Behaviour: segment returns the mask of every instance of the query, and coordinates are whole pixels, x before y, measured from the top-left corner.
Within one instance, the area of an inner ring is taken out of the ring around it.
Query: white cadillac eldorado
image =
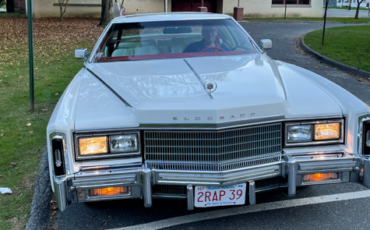
[[[359,182],[370,188],[370,110],[367,105],[347,91],[325,78],[297,66],[273,60],[263,51],[272,48],[271,40],[264,39],[257,45],[244,29],[232,18],[226,15],[202,13],[165,13],[126,16],[115,18],[106,28],[89,56],[86,49],[75,50],[76,58],[84,58],[84,66],[76,75],[60,99],[49,122],[47,129],[49,166],[53,190],[57,195],[60,210],[65,210],[70,203],[123,199],[143,199],[144,207],[152,207],[152,198],[187,199],[187,208],[251,204],[256,204],[256,193],[277,188],[286,189],[288,196],[294,196],[299,186],[334,183]]]

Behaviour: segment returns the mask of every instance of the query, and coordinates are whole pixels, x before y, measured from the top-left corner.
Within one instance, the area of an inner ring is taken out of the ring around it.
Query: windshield
[[[235,22],[230,19],[224,19],[222,20],[200,20],[178,21],[148,22],[115,24],[111,27],[99,48],[97,55],[99,62],[103,61],[126,60],[124,61],[135,60],[169,58],[195,57],[204,56],[222,56],[240,54],[248,54],[256,52],[247,35]]]

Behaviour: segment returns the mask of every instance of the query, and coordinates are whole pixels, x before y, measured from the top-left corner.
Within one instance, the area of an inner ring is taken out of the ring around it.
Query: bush
[[[4,0],[0,0],[0,8],[1,8],[5,7],[6,3],[6,1]]]

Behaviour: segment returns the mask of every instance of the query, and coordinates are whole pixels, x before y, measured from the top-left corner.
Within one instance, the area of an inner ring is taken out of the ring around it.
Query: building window
[[[310,0],[272,0],[272,4],[275,5],[281,5],[285,4],[294,5],[310,5]]]

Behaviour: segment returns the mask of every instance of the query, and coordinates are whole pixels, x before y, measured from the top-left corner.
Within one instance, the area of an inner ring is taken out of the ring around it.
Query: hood
[[[278,71],[284,71],[291,73],[283,65],[277,66],[267,57],[263,55],[242,55],[238,56],[204,57],[196,58],[132,61],[123,62],[95,63],[89,66],[89,70],[129,104],[132,108],[140,124],[154,124],[177,123],[185,124],[198,123],[219,123],[244,120],[277,117],[281,118],[295,116],[305,116],[306,111],[314,111],[316,116],[341,115],[341,111],[338,105],[329,95],[307,80],[295,74],[297,81],[302,81],[301,90],[288,89]],[[205,90],[203,83],[214,82],[217,88],[212,94],[212,98]],[[317,99],[320,99],[321,106],[312,107]],[[312,90],[317,93],[312,95]],[[306,109],[308,104],[311,109]],[[302,106],[302,102],[307,106]]]

